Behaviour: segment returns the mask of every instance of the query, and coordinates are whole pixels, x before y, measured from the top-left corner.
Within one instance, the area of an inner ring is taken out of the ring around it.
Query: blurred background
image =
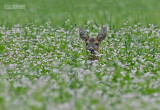
[[[159,1],[155,0],[1,0],[0,3],[0,25],[4,25],[5,24],[9,26],[16,24],[20,24],[24,25],[28,23],[35,23],[36,25],[40,25],[49,21],[51,22],[53,26],[57,27],[58,26],[63,26],[67,20],[68,19],[69,19],[71,23],[80,26],[84,24],[89,20],[93,20],[94,23],[99,24],[109,24],[114,28],[119,28],[124,22],[128,21],[129,25],[134,25],[138,23],[142,23],[142,26],[146,26],[150,24],[160,25],[160,5]],[[25,5],[25,9],[5,9],[5,5]]]

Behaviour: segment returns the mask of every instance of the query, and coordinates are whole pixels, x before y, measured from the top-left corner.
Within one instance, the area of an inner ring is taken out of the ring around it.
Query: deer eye
[[[99,43],[97,43],[94,45],[99,46]]]
[[[88,43],[85,44],[88,45]]]

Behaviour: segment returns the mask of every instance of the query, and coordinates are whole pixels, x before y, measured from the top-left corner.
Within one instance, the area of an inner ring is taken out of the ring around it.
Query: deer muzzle
[[[90,53],[93,54],[94,54],[94,49],[93,48],[89,48]]]

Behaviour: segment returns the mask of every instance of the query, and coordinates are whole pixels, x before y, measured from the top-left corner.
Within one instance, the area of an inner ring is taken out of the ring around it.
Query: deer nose
[[[89,48],[89,51],[92,53],[90,54],[94,54],[94,49],[93,48]]]

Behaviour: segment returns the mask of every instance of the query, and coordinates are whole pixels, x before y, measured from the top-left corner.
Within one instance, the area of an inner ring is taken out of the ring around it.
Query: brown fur
[[[89,44],[87,46],[86,44],[86,52],[91,55],[88,55],[88,60],[99,60],[99,58],[97,54],[98,52],[99,54],[99,46],[100,42],[95,38],[90,38],[85,42]],[[94,51],[95,51],[93,55],[88,52],[89,48],[89,45],[91,45],[93,47]],[[96,44],[97,42],[98,46]],[[97,52],[97,53],[96,54],[96,52]]]
[[[105,28],[101,31],[100,32],[97,36],[96,38],[91,38],[84,29],[80,28],[79,31],[79,32],[81,39],[85,41],[86,43],[86,51],[88,55],[88,60],[99,60],[99,57],[98,56],[100,47],[99,47],[102,40],[104,40],[106,36],[106,33],[107,29]]]

